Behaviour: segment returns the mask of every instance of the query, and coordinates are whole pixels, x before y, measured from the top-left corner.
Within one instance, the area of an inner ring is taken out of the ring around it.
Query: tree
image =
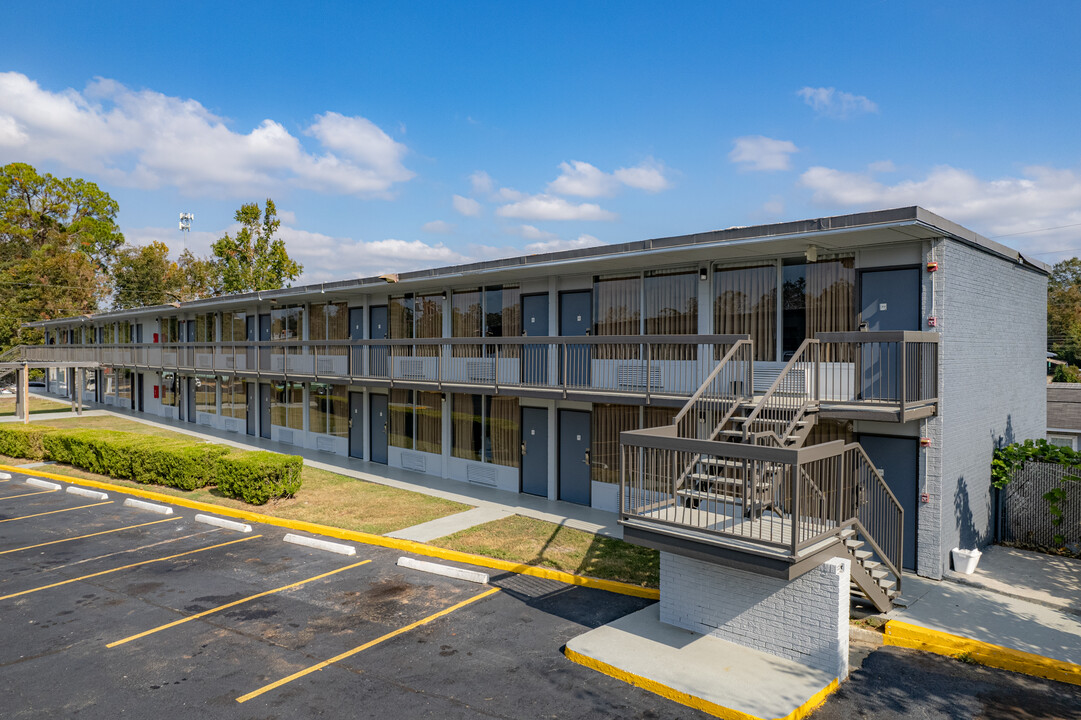
[[[1055,264],[1048,283],[1047,332],[1049,348],[1071,365],[1081,365],[1081,259],[1075,257]]]
[[[190,249],[185,249],[181,254],[178,261],[178,266],[182,282],[179,292],[181,301],[194,300],[222,294],[222,278],[221,267],[213,258],[199,257],[192,253]]]
[[[20,325],[29,321],[96,312],[108,293],[108,273],[124,238],[116,222],[118,204],[95,184],[81,179],[57,178],[47,173],[42,175],[25,163],[13,163],[0,167],[0,347],[7,347],[18,341]]]
[[[180,268],[168,259],[169,247],[161,242],[154,242],[146,246],[124,248],[117,253],[113,266],[113,308],[122,309],[164,304],[180,300],[183,281]]]
[[[234,238],[227,233],[212,245],[213,256],[221,272],[222,290],[226,293],[236,293],[279,288],[298,278],[303,268],[289,257],[283,240],[274,236],[280,225],[273,201],[268,198],[263,213],[257,203],[244,204],[235,214],[234,218],[242,226]]]

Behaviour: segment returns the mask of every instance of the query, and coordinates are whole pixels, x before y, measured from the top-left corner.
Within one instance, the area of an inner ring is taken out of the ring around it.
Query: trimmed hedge
[[[190,490],[216,484],[221,494],[253,504],[264,504],[274,498],[291,497],[300,489],[303,463],[302,458],[264,451],[242,451],[219,445],[192,440],[164,438],[133,433],[11,424],[0,426],[0,454],[37,460],[47,459],[111,477]]]

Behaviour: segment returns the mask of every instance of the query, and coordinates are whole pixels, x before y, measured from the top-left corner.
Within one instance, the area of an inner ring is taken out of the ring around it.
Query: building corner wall
[[[802,663],[844,680],[848,673],[850,584],[850,561],[845,558],[834,558],[794,580],[788,581],[732,568],[671,553],[661,552],[660,617],[662,622]]]
[[[928,456],[929,478],[937,455],[942,470],[933,500],[940,514],[940,530],[936,546],[939,574],[950,567],[950,550],[955,547],[972,548],[994,541],[994,494],[989,479],[994,448],[1019,441],[1044,437],[1046,429],[1046,276],[1028,267],[948,239],[938,245],[940,302],[936,311],[942,338],[940,350],[940,405],[937,425],[929,420],[927,430],[938,452]]]

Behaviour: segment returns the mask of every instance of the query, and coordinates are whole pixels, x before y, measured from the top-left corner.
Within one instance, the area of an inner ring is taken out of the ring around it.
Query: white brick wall
[[[660,618],[663,622],[806,664],[843,679],[848,673],[848,626],[850,569],[849,560],[835,558],[793,581],[786,581],[669,553],[661,552]]]

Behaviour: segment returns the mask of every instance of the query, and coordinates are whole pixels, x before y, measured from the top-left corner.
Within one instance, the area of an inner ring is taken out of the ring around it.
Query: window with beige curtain
[[[349,324],[347,302],[332,302],[330,303],[313,303],[310,307],[310,325],[309,334],[311,340],[344,340],[349,338]]]
[[[222,313],[222,342],[243,342],[246,338],[246,314],[242,312],[231,312],[227,311]]]
[[[856,330],[855,279],[854,257],[835,258],[807,264],[806,277],[806,337],[813,337],[820,332],[846,332]],[[823,346],[824,354],[822,361],[839,362],[853,362],[852,348],[847,344],[838,346],[828,344]]]
[[[162,373],[162,382],[161,401],[162,405],[172,407],[177,405],[177,378],[175,373]]]
[[[694,335],[698,333],[698,267],[690,268],[646,271],[644,279],[644,329],[646,335]],[[653,359],[693,361],[697,359],[697,346],[688,344],[658,345],[651,350]]]
[[[394,447],[409,449],[413,449],[414,445],[413,440],[414,413],[413,408],[413,391],[399,388],[392,388],[389,392],[389,444]]]
[[[344,385],[332,385],[313,383],[309,387],[309,431],[315,433],[326,434],[337,437],[348,437],[348,388]]]
[[[482,396],[471,394],[455,393],[451,395],[452,417],[452,456],[463,459],[477,461],[481,460],[483,415]]]
[[[414,310],[415,338],[443,338],[443,318],[444,298],[441,292],[437,294],[416,296]],[[416,347],[416,355],[423,357],[438,357],[440,350],[440,345],[425,345]]]
[[[518,338],[522,333],[519,302],[520,292],[518,285],[504,285],[485,288],[484,296],[485,308],[485,321],[484,336],[491,338]],[[519,345],[503,345],[499,352],[500,357],[511,358],[519,357]],[[494,354],[494,346],[488,346],[486,352],[490,355]]]
[[[233,378],[221,382],[221,405],[223,417],[246,418],[246,405],[245,382],[242,378]]]
[[[597,336],[636,336],[641,334],[641,296],[642,280],[638,274],[631,275],[621,274],[594,277],[594,327],[593,334]],[[598,345],[593,348],[594,358],[603,360],[622,359],[636,359],[640,356],[638,344],[632,345]]]
[[[479,340],[483,335],[483,313],[481,297],[481,291],[477,289],[453,291],[451,303],[452,321],[452,336],[456,338],[475,338]],[[454,346],[453,357],[481,357],[481,345],[464,344]]]
[[[496,464],[511,467],[520,467],[520,451],[521,437],[519,401],[517,397],[487,396],[486,448],[486,460]]]
[[[389,339],[410,339],[414,337],[414,298],[412,294],[390,296],[388,306]],[[391,349],[391,356],[409,356],[413,354],[413,347],[404,345],[393,345]]]
[[[714,334],[748,334],[753,342],[754,360],[776,361],[777,319],[776,315],[777,287],[777,265],[771,264],[737,268],[716,267],[714,274]]]
[[[442,450],[442,396],[441,392],[416,391],[415,396],[415,424],[416,428],[415,445],[416,450],[429,453],[440,454]]]
[[[299,383],[284,382],[275,385],[275,390],[271,405],[271,425],[297,430],[303,430],[304,409],[303,400],[303,385]]]
[[[650,406],[646,406],[644,414],[643,428],[649,428],[665,426],[670,426],[681,408]]]
[[[204,413],[213,414],[217,414],[217,385],[218,381],[215,376],[199,376],[195,379],[196,385],[196,411]]]
[[[594,404],[591,416],[591,476],[594,481],[608,483],[619,483],[620,446],[619,439],[620,432],[639,429],[639,410],[638,406]]]

